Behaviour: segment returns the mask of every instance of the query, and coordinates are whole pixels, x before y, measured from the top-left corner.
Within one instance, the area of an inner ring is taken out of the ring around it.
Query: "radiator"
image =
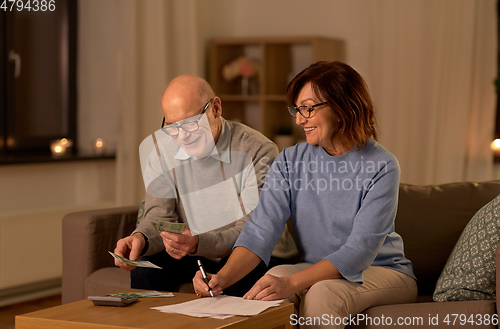
[[[60,277],[62,272],[62,254],[61,247],[62,243],[61,234],[61,219],[68,211],[50,211],[52,212],[36,213],[0,218],[0,262],[2,269],[0,272],[0,291],[3,289],[55,278]]]
[[[113,207],[114,203],[103,203],[98,205],[68,209],[64,209],[26,214],[0,217],[0,306],[31,299],[60,292],[62,271],[62,243],[61,226],[64,215],[74,211]]]

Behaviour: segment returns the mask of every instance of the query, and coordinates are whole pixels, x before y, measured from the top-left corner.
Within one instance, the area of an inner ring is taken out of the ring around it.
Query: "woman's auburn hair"
[[[334,111],[335,119],[339,120],[338,129],[333,133],[332,140],[338,139],[344,147],[350,148],[356,145],[358,149],[362,149],[371,138],[377,140],[377,125],[373,105],[367,85],[362,76],[350,66],[344,63],[337,61],[330,62],[320,61],[309,66],[293,78],[288,85],[287,90],[287,101],[289,105],[296,106],[296,100],[300,92],[304,85],[310,82],[315,96],[322,102],[328,102],[328,106]]]

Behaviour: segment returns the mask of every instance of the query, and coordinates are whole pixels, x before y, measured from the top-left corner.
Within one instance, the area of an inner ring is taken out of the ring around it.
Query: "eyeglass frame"
[[[287,106],[288,111],[292,117],[296,118],[297,117],[297,113],[300,113],[303,117],[307,119],[311,117],[311,113],[313,112],[314,108],[328,104],[328,102],[321,102],[323,103],[318,103],[311,106],[307,106],[303,105],[298,107],[294,106]],[[308,116],[306,116],[301,112],[300,108],[305,108],[308,112]],[[291,112],[294,111],[295,111],[295,115]]]
[[[162,125],[161,126],[161,130],[165,132],[168,136],[174,137],[179,135],[180,129],[182,129],[186,132],[193,132],[198,130],[199,128],[199,122],[201,119],[203,115],[207,110],[208,109],[210,104],[213,101],[214,97],[207,102],[203,108],[201,113],[199,114],[197,119],[192,121],[186,122],[180,125],[176,125],[176,127],[172,127],[175,123],[164,127],[165,123],[165,117],[163,117]],[[187,124],[193,124],[191,123],[196,123],[197,127],[196,129],[189,131],[182,127]],[[170,134],[167,130],[168,127],[173,128],[177,128],[177,134]]]

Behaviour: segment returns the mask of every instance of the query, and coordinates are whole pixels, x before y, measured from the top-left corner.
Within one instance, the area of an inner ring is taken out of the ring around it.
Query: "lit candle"
[[[60,141],[61,146],[68,148],[70,148],[72,145],[72,141],[65,138],[62,138]]]
[[[106,146],[104,142],[101,138],[97,138],[93,143],[93,149],[96,155],[101,155],[105,152],[105,148]]]
[[[61,143],[61,140],[55,140],[51,142],[50,147],[52,155],[52,156],[57,157],[63,156],[66,152],[67,147],[67,143]]]
[[[493,152],[495,156],[500,156],[500,139],[495,139],[492,143],[491,141],[490,147]]]

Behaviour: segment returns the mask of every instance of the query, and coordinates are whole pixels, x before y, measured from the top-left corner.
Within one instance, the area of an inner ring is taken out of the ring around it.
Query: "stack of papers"
[[[267,301],[249,300],[237,297],[219,295],[221,296],[201,298],[182,303],[151,308],[162,312],[182,314],[195,317],[209,317],[219,319],[225,319],[234,316],[253,316],[271,307],[277,306],[281,304],[283,300]]]

